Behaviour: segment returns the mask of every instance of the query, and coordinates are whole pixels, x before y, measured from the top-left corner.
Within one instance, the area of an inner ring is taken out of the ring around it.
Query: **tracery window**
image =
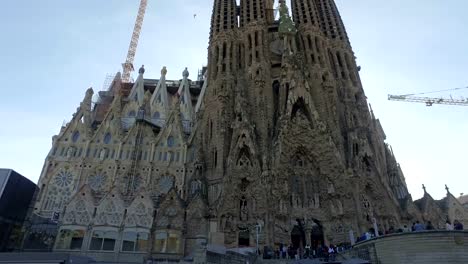
[[[70,172],[66,171],[61,171],[60,173],[55,176],[54,181],[57,186],[61,187],[65,187],[69,186],[72,182],[73,178],[73,176]]]

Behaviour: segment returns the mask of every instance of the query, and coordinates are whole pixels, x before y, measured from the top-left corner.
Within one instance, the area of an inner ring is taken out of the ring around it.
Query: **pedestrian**
[[[287,249],[286,245],[283,245],[282,250],[282,258],[285,259],[287,258]]]
[[[410,232],[410,230],[407,225],[404,225],[403,230],[403,232]]]
[[[450,221],[448,219],[446,222],[446,230],[450,231],[454,230],[454,228]]]
[[[417,223],[413,222],[411,229],[412,232],[417,231],[415,229],[417,228],[415,228],[416,224]]]
[[[329,249],[328,250],[329,259],[330,261],[334,261],[335,259],[335,251],[333,245],[330,245]]]
[[[305,258],[309,258],[310,254],[310,246],[308,243],[305,248]]]
[[[424,231],[425,230],[425,226],[423,225],[418,221],[417,220],[415,226],[415,230],[416,232],[420,231]]]
[[[432,221],[428,221],[426,226],[426,230],[434,230],[435,229],[431,222]]]

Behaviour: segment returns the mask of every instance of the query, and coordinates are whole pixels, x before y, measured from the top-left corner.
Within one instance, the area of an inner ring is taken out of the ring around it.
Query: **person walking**
[[[435,229],[431,222],[432,221],[428,221],[426,226],[426,230],[434,230]]]

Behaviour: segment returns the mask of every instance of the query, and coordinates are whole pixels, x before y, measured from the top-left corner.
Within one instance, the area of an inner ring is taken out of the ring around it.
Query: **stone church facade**
[[[166,80],[167,69],[162,69],[160,80],[145,79],[143,66],[134,84],[122,83],[118,73],[108,90],[99,92],[99,101],[92,103],[93,90],[89,89],[73,117],[53,139],[52,148],[46,159],[39,183],[41,189],[34,207],[34,215],[46,219],[57,218],[58,223],[53,250],[78,252],[115,260],[115,256],[128,257],[179,258],[192,255],[206,244],[222,245],[229,248],[264,246],[277,246],[291,243],[295,246],[350,243],[350,230],[357,236],[376,224],[381,231],[406,224],[415,219],[423,219],[422,207],[416,205],[408,192],[403,174],[390,147],[385,142],[385,133],[368,104],[360,81],[359,70],[343,23],[333,0],[292,0],[292,18],[285,3],[280,3],[280,20],[274,19],[273,0],[241,0],[239,5],[233,0],[214,0],[208,55],[208,67],[201,71],[196,81],[190,80],[188,70],[184,71],[180,81]]]

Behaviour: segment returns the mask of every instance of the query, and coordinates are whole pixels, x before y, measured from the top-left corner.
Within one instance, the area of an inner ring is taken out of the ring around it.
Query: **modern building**
[[[207,244],[223,246],[227,248],[277,246],[285,243],[301,248],[308,244],[317,247],[325,243],[341,244],[351,243],[349,233],[361,234],[373,227],[383,232],[423,218],[421,210],[413,201],[407,189],[404,176],[389,145],[381,125],[368,104],[360,79],[358,66],[343,23],[333,0],[292,0],[292,18],[287,7],[281,0],[279,21],[274,18],[273,1],[241,0],[239,7],[235,0],[214,0],[208,54],[208,66],[192,81],[186,68],[180,80],[166,80],[167,69],[163,68],[159,79],[145,79],[143,66],[134,84],[123,82],[118,73],[108,89],[99,93],[98,103],[92,103],[94,91],[90,88],[71,120],[55,135],[39,181],[40,192],[34,207],[34,216],[45,221],[38,224],[32,223],[30,237],[49,242],[43,246],[58,251],[87,255],[102,260],[180,259],[196,255]],[[444,218],[437,214],[426,217]]]
[[[28,179],[11,169],[0,169],[0,251],[12,251],[21,247],[22,236],[23,232],[22,227],[25,220],[30,209],[30,205],[37,188],[35,184]]]

